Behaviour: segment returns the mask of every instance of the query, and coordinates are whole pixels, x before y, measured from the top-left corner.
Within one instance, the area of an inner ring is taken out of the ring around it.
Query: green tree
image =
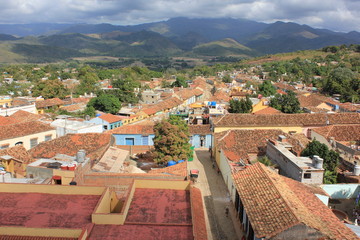
[[[270,100],[270,106],[284,113],[299,113],[300,111],[300,104],[297,98],[295,93],[292,91],[288,91],[288,93],[283,95],[277,94],[276,93],[275,97]]]
[[[85,116],[89,115],[87,116],[91,117],[95,117],[96,113],[96,111],[94,107],[92,106],[87,106],[84,111],[83,114]]]
[[[336,68],[330,72],[329,76],[325,80],[323,87],[323,92],[330,94],[341,94],[341,101],[352,101],[353,97],[356,96],[358,97],[360,94],[360,79],[358,74],[352,71],[348,68]]]
[[[112,95],[108,94],[102,94],[98,97],[94,98],[91,99],[87,105],[87,111],[91,114],[92,109],[90,108],[92,107],[97,110],[108,113],[115,114],[119,111],[121,107],[121,103],[119,100],[119,99]]]
[[[189,132],[188,127],[184,121],[179,118],[171,118],[168,120],[163,120],[155,125],[154,128],[155,135],[154,140],[154,154],[155,156],[154,161],[161,164],[167,163],[168,161],[175,160],[187,159],[191,156],[192,152],[190,148],[189,137],[190,136]]]
[[[49,98],[53,98],[57,97],[60,98],[64,98],[68,93],[61,81],[57,80],[59,79],[55,79],[53,80],[39,81],[35,82],[34,86],[32,89],[32,96],[36,97],[41,96],[47,99]]]
[[[187,88],[188,86],[188,85],[185,78],[181,76],[177,76],[175,81],[172,85],[172,87],[182,87]]]
[[[109,94],[111,94],[118,98],[122,103],[129,103],[133,104],[138,102],[139,100],[138,96],[135,94],[134,90],[135,88],[139,88],[140,86],[139,82],[135,81],[129,77],[127,78],[114,80],[112,83],[113,87],[118,89],[116,89],[112,90]]]
[[[309,143],[306,148],[302,151],[301,155],[304,156],[310,156],[317,155],[323,159],[324,160],[323,165],[324,170],[325,168],[324,179],[324,183],[329,184],[336,183],[337,172],[336,169],[338,165],[340,160],[340,156],[339,153],[338,153],[333,150],[329,150],[329,149],[326,144],[321,143],[315,139]]]
[[[252,110],[252,102],[248,96],[244,99],[240,99],[240,100],[235,99],[231,99],[229,103],[230,103],[229,112],[232,113],[250,113]]]
[[[94,93],[98,91],[99,89],[98,83],[99,79],[96,73],[92,72],[88,72],[83,75],[81,75],[80,82],[81,83],[77,86],[76,91],[79,94],[90,93]]]
[[[225,75],[222,79],[223,82],[226,83],[231,83],[232,81],[232,77],[231,79],[230,75],[226,74],[228,75]]]
[[[271,83],[271,81],[267,80],[266,80],[261,84],[259,86],[259,93],[266,97],[273,95],[276,93],[276,89]]]

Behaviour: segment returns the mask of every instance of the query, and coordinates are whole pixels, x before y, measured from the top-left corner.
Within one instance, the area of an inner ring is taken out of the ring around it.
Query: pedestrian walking
[[[225,214],[227,218],[229,214],[229,208],[227,206],[225,209]]]

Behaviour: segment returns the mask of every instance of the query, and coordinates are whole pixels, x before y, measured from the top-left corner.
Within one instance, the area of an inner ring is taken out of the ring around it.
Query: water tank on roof
[[[76,155],[76,161],[79,163],[81,163],[85,161],[86,153],[86,151],[84,150],[79,150]]]
[[[98,113],[94,116],[98,117],[102,115],[101,114]]]
[[[211,101],[211,106],[216,106],[216,102],[214,100],[212,103]]]
[[[177,164],[177,162],[173,161],[169,161],[167,164],[167,166],[172,166]]]

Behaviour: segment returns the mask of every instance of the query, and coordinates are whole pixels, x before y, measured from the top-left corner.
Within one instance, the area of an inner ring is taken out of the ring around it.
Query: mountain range
[[[270,24],[241,19],[224,18],[206,19],[174,18],[165,21],[128,26],[120,26],[108,24],[56,24],[52,23],[24,24],[0,24],[0,62],[51,62],[75,57],[101,55],[120,57],[148,57],[171,56],[229,56],[250,57],[285,52],[310,49],[318,49],[330,45],[353,44],[360,44],[360,33],[355,31],[347,33],[335,32],[324,29],[318,29],[295,23],[276,22]]]

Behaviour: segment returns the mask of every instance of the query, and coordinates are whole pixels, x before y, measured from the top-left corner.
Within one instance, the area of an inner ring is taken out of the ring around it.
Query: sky
[[[175,17],[206,18],[219,18],[223,17],[248,19],[262,22],[271,23],[276,21],[295,22],[301,24],[305,24],[317,28],[324,28],[336,31],[346,32],[355,30],[360,32],[360,0],[0,0],[0,23],[4,24],[11,23],[104,23],[110,23],[116,25],[132,25],[166,20]]]

